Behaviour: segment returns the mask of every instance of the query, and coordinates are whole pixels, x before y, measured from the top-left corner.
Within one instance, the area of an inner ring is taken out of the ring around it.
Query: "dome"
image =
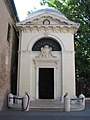
[[[41,9],[31,13],[29,17],[33,17],[32,16],[44,13],[50,13],[57,14],[61,17],[65,19],[68,19],[64,16],[65,15],[56,9],[52,7],[46,7],[48,8]]]

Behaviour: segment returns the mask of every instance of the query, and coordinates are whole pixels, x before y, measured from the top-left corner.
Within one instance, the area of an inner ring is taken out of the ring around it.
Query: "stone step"
[[[31,101],[30,104],[30,111],[64,111],[64,103],[60,102],[62,101],[54,100],[37,100],[35,101]],[[84,106],[79,104],[74,104],[72,105],[71,106],[70,111],[80,111],[84,109]]]
[[[37,112],[42,111],[57,111],[61,112],[64,111],[64,108],[30,108],[30,111],[35,111],[33,112],[37,111],[35,112],[39,111]]]
[[[62,103],[60,101],[54,100],[37,100],[35,101],[31,101],[30,104],[30,110],[33,111],[63,111],[63,107],[64,108]]]

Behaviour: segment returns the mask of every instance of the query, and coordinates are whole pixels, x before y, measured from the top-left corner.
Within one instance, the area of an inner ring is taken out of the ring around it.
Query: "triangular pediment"
[[[27,19],[16,24],[18,26],[23,26],[21,27],[25,26],[23,27],[28,26],[43,26],[41,25],[46,26],[55,26],[53,25],[59,26],[63,25],[67,26],[71,25],[69,26],[73,26],[77,28],[79,27],[79,24],[76,23],[69,20],[65,17],[62,16],[58,14],[48,13],[46,12],[41,14],[35,15],[33,15],[28,18]]]
[[[64,27],[70,28],[74,28],[76,32],[79,27],[79,24],[76,23],[67,19],[64,15],[55,9],[49,8],[47,9],[44,10],[44,9],[37,11],[33,13],[25,20],[17,23],[16,26],[23,28],[30,27],[35,27],[33,26],[38,27],[43,27],[41,26],[48,27],[58,27],[63,28],[61,27],[65,28]]]
[[[25,25],[68,25],[70,24],[65,21],[61,21],[63,20],[53,18],[50,16],[44,17],[44,16],[38,19],[37,17],[37,19],[33,19],[33,21],[28,21],[23,24]]]

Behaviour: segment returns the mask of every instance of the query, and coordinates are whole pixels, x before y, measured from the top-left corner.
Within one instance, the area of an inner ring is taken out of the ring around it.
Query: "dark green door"
[[[39,68],[39,99],[54,99],[54,68]]]

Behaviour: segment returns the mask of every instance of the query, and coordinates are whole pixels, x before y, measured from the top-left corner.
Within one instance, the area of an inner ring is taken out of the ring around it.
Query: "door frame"
[[[54,99],[56,99],[56,67],[54,66],[37,66],[36,69],[36,99],[39,99],[39,68],[53,68],[54,70]]]
[[[54,99],[54,68],[39,68],[39,99]],[[42,76],[43,75],[45,76]]]

